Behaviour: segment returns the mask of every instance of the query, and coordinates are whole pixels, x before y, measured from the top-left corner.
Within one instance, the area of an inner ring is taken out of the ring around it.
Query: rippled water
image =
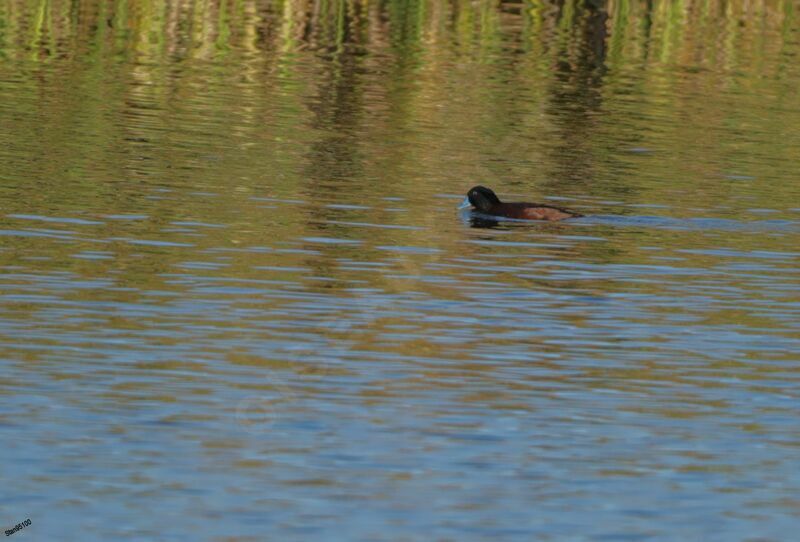
[[[791,2],[717,4],[710,1],[591,5],[499,2],[114,2],[8,2],[0,10],[0,309],[2,530],[32,519],[16,536],[34,540],[788,540],[799,527],[800,185],[796,172],[800,137],[800,21]],[[504,198],[537,200],[573,208],[588,216],[555,224],[484,221],[456,209],[468,187],[490,185]]]

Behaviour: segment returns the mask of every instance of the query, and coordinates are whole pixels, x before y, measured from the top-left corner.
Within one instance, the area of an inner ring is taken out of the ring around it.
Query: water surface
[[[78,540],[787,540],[799,526],[800,186],[797,179],[800,115],[800,23],[793,2],[530,2],[294,1],[113,2],[9,1],[0,7],[0,383],[3,488],[0,509],[5,530],[31,517],[20,538]],[[504,199],[532,199],[576,209],[587,217],[555,224],[476,221],[455,208],[473,184],[491,185]]]

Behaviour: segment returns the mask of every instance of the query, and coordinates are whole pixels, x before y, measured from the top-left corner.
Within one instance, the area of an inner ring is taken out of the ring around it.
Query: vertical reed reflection
[[[795,16],[792,2],[784,0],[764,0],[753,3],[712,0],[688,0],[684,2],[654,2],[650,0],[581,0],[477,1],[454,0],[446,5],[432,0],[389,0],[376,4],[362,0],[296,0],[194,1],[145,0],[133,3],[126,0],[71,2],[64,0],[9,0],[0,7],[0,53],[18,60],[42,61],[62,55],[98,56],[110,46],[127,58],[140,54],[163,61],[182,59],[181,52],[188,51],[197,59],[221,58],[232,48],[273,52],[310,48],[334,51],[355,43],[373,50],[389,44],[401,58],[408,50],[449,48],[453,43],[441,38],[441,28],[451,28],[458,45],[480,52],[490,51],[510,33],[524,33],[547,42],[553,30],[561,36],[558,55],[587,54],[585,61],[598,67],[603,63],[609,30],[613,49],[619,54],[619,32],[628,33],[629,61],[640,52],[653,63],[676,63],[692,51],[723,48],[725,59],[733,68],[753,55],[741,45],[762,42],[774,31],[787,36]],[[512,14],[523,18],[522,24],[505,24]],[[75,39],[86,46],[80,49],[72,47]]]
[[[689,103],[697,123],[674,123],[672,141],[701,137],[696,127],[729,123],[715,101],[715,92],[746,86],[774,93],[781,104],[790,101],[799,69],[791,46],[799,24],[790,0],[761,0],[757,2],[618,0],[538,0],[514,1],[354,0],[126,1],[9,0],[0,7],[0,73],[13,73],[35,96],[56,76],[72,90],[64,99],[39,94],[35,106],[44,109],[52,125],[78,125],[77,134],[48,128],[52,148],[64,149],[78,167],[92,160],[76,142],[91,137],[107,156],[124,155],[121,161],[103,160],[102,167],[146,177],[148,161],[167,160],[184,167],[203,152],[184,150],[179,121],[189,105],[215,113],[208,125],[225,126],[226,120],[237,119],[228,136],[282,158],[287,171],[310,178],[315,183],[374,175],[390,160],[370,152],[370,141],[384,138],[397,143],[394,163],[419,164],[428,171],[488,169],[489,175],[512,182],[561,182],[543,189],[550,193],[595,184],[597,155],[614,153],[605,128],[616,120],[615,137],[636,149],[653,106],[678,108]],[[421,126],[435,126],[448,136],[435,145],[416,137]],[[6,96],[3,111],[25,115],[32,105],[16,96]],[[303,156],[285,154],[280,141],[301,137],[308,145]],[[222,139],[222,131],[200,130],[195,123],[194,141]],[[636,105],[623,101],[632,90],[644,98]],[[256,143],[253,139],[265,123],[271,132]],[[7,130],[0,133],[0,144],[13,145]],[[119,117],[135,117],[138,122],[117,126]],[[278,117],[297,122],[291,128],[272,120]],[[778,135],[786,130],[777,125],[763,128]],[[127,149],[113,148],[120,140],[132,143]],[[692,160],[717,162],[698,153]],[[676,96],[692,96],[691,102],[681,103]],[[414,154],[414,148],[425,147],[424,157]]]
[[[561,39],[557,40],[559,48],[555,56],[556,67],[554,71],[555,76],[550,85],[549,111],[556,127],[555,139],[557,143],[552,148],[552,159],[557,168],[548,177],[575,183],[590,183],[593,179],[592,165],[595,161],[592,151],[593,129],[597,119],[593,114],[598,112],[602,104],[602,93],[601,89],[606,68],[605,64],[608,14],[603,6],[587,1],[582,9],[577,9],[576,0],[567,0],[562,7]]]

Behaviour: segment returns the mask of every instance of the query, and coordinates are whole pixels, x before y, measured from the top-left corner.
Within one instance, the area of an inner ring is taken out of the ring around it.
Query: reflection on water
[[[797,522],[798,403],[800,186],[795,178],[800,119],[800,25],[792,2],[512,2],[311,0],[11,2],[0,5],[0,348],[5,528],[31,517],[24,535],[60,540],[66,531],[90,540],[189,539],[282,540],[659,539],[784,539]],[[479,219],[455,208],[468,188],[480,182],[507,198],[565,205],[588,216],[551,225]]]

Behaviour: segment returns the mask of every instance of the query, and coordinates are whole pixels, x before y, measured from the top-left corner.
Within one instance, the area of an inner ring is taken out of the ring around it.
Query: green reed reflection
[[[660,2],[627,0],[550,2],[534,0],[524,2],[391,0],[376,3],[356,0],[190,1],[171,2],[152,0],[132,3],[122,0],[73,3],[63,0],[9,1],[0,6],[0,45],[5,56],[43,60],[65,54],[96,54],[110,48],[121,54],[139,56],[151,60],[171,58],[209,58],[224,54],[230,48],[287,52],[307,47],[335,49],[347,46],[363,46],[373,49],[390,42],[397,54],[412,54],[420,47],[431,50],[456,46],[459,50],[488,54],[510,41],[541,52],[552,59],[570,59],[580,48],[575,36],[582,35],[584,40],[591,43],[610,31],[609,63],[640,61],[654,64],[684,62],[703,51],[701,62],[710,66],[722,61],[730,69],[753,65],[748,44],[780,52],[781,44],[771,35],[786,36],[793,24],[794,8],[792,1],[726,2],[715,0]],[[76,51],[70,46],[76,38],[87,41],[91,50]],[[598,25],[593,19],[596,12],[607,14],[608,21]],[[456,44],[442,37],[445,30],[454,30]],[[553,35],[561,35],[557,48],[541,46],[553,43]],[[595,49],[603,61],[605,53]]]
[[[332,193],[343,180],[358,179],[354,192],[377,196],[428,194],[483,178],[550,195],[599,198],[645,204],[678,202],[689,190],[697,208],[713,208],[726,203],[717,185],[704,182],[730,175],[757,178],[763,184],[753,196],[752,207],[770,207],[770,201],[791,199],[794,188],[784,181],[787,164],[795,162],[796,135],[788,128],[798,107],[797,21],[791,1],[733,2],[706,0],[671,2],[624,0],[505,1],[363,0],[108,1],[11,0],[0,5],[0,73],[14,74],[15,84],[0,90],[7,111],[31,118],[0,134],[5,147],[41,142],[52,159],[37,164],[14,153],[7,170],[46,182],[65,178],[76,185],[65,196],[87,202],[114,192],[97,179],[118,178],[145,183],[155,178],[195,185],[202,170],[209,185],[214,176],[252,190],[267,173],[276,196]],[[645,171],[638,170],[644,152],[660,152]],[[669,212],[674,216],[692,216],[683,204]],[[404,183],[377,182],[389,176]]]

